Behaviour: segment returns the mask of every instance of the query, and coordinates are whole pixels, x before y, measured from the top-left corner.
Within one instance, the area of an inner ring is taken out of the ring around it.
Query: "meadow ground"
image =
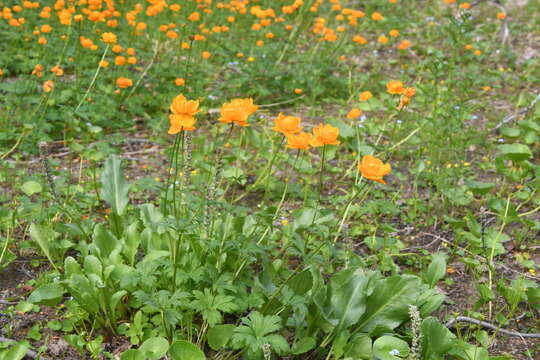
[[[295,359],[464,360],[537,359],[540,355],[539,313],[540,211],[540,3],[533,0],[482,1],[428,0],[264,0],[118,1],[108,0],[0,1],[0,349],[0,359]]]

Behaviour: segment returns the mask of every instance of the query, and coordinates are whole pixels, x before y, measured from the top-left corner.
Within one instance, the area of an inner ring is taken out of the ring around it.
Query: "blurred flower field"
[[[540,150],[540,3],[533,0],[185,0],[91,0],[0,1],[0,359],[109,359],[132,360],[269,359],[478,360],[537,359],[540,354],[539,310]]]

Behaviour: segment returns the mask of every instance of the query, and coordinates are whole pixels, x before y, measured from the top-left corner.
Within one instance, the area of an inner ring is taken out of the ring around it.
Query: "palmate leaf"
[[[242,318],[242,322],[244,325],[238,327],[234,330],[234,334],[232,338],[232,346],[237,349],[244,347],[248,347],[254,353],[259,352],[265,344],[270,344],[275,351],[281,355],[287,353],[289,350],[289,346],[286,340],[279,334],[271,334],[281,329],[281,317],[274,315],[265,316],[256,311],[249,315],[249,317]]]
[[[205,289],[204,293],[200,291],[194,291],[195,298],[191,303],[191,307],[202,314],[203,319],[207,321],[210,327],[213,327],[222,321],[222,317],[221,312],[229,313],[235,310],[237,307],[234,303],[234,297],[220,294],[214,296],[209,289]]]
[[[101,175],[101,196],[111,207],[114,212],[119,215],[122,215],[128,203],[129,197],[128,199],[129,184],[126,180],[122,172],[120,160],[116,155],[111,155],[107,160],[102,174]]]

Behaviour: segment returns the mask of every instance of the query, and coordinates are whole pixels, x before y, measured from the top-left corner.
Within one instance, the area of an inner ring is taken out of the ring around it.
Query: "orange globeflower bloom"
[[[199,110],[199,100],[187,100],[182,93],[174,98],[170,107],[170,111],[175,115],[181,115],[193,117]]]
[[[309,149],[311,143],[313,138],[312,134],[311,134],[304,132],[300,132],[302,133],[287,135],[287,147],[293,149],[305,150]]]
[[[348,112],[347,117],[349,119],[353,119],[357,118],[361,116],[362,112],[361,110],[357,108],[353,108]]]
[[[220,112],[221,116],[218,120],[219,122],[228,123],[235,123],[241,126],[248,126],[247,121],[248,117],[252,114],[258,110],[258,106],[254,104],[252,98],[248,98],[244,99],[235,99],[230,102],[226,103],[221,107]]]
[[[377,21],[379,21],[385,18],[378,12],[373,12],[371,16],[372,20]]]
[[[362,159],[358,166],[359,171],[361,172],[362,176],[370,180],[385,184],[383,177],[391,172],[391,165],[388,163],[384,164],[381,160],[371,155],[365,155]]]
[[[406,87],[403,92],[404,96],[408,97],[410,98],[415,96],[416,94],[416,89],[413,87]]]
[[[106,32],[102,34],[102,40],[107,44],[115,44],[117,41],[117,36],[114,34],[110,32]]]
[[[326,145],[338,145],[341,143],[337,139],[339,135],[339,129],[328,124],[324,124],[320,123],[317,127],[313,128],[313,138],[310,145],[314,147],[318,147]]]
[[[497,18],[501,20],[504,20],[506,17],[506,13],[502,12],[500,12],[497,14]]]
[[[131,87],[133,84],[132,80],[128,78],[123,77],[119,77],[116,82],[116,85],[120,87],[120,88],[124,88]]]
[[[398,37],[399,35],[399,31],[395,29],[391,29],[393,30],[390,30],[389,35],[393,37]]]
[[[171,135],[177,134],[183,131],[192,131],[196,129],[194,125],[195,125],[196,121],[195,117],[186,115],[180,115],[173,114],[169,115],[170,127],[167,133]]]
[[[302,94],[303,90],[299,88],[297,88],[294,90],[295,94],[299,95]]]
[[[47,93],[51,92],[54,88],[54,82],[50,80],[46,81],[45,81],[43,85],[43,90],[46,94]]]
[[[182,78],[176,78],[175,81],[175,85],[178,86],[183,86],[185,84],[185,80]]]
[[[282,133],[286,136],[290,135],[295,134],[301,131],[302,127],[300,124],[301,120],[299,117],[289,116],[283,115],[281,112],[275,120],[275,126],[273,129],[274,131]]]
[[[458,6],[462,9],[469,9],[471,6],[471,4],[467,2],[465,2],[459,5],[461,6]]]
[[[401,50],[405,50],[411,46],[413,44],[408,40],[402,40],[398,45],[398,49]]]
[[[203,51],[201,55],[202,55],[203,59],[207,59],[210,58],[211,54],[211,53],[207,51]]]
[[[401,94],[405,91],[403,83],[400,81],[391,81],[387,83],[387,92],[391,94]]]
[[[4,73],[2,69],[0,69],[0,77],[3,76]]]
[[[359,94],[359,100],[362,101],[366,101],[372,98],[372,93],[369,91],[364,91]]]

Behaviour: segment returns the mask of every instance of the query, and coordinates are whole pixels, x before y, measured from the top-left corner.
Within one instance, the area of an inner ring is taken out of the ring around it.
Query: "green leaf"
[[[128,261],[130,265],[134,266],[135,259],[139,246],[141,242],[140,232],[138,230],[138,222],[134,222],[126,228],[124,233],[123,252]]]
[[[209,346],[214,350],[219,350],[226,346],[233,334],[233,332],[236,326],[231,324],[225,324],[219,325],[213,327],[208,330],[207,337],[207,341]]]
[[[446,275],[446,261],[447,255],[443,253],[437,253],[432,255],[432,260],[428,268],[423,275],[424,275],[424,280],[429,286],[433,288],[437,283],[440,280]]]
[[[365,312],[358,325],[358,329],[364,332],[368,332],[373,329],[378,325],[386,326],[392,330],[409,318],[408,311],[410,305],[415,303],[420,294],[422,285],[418,277],[410,275],[396,275],[377,282],[371,294],[367,299]]]
[[[128,196],[129,186],[122,172],[119,158],[115,155],[110,155],[105,164],[105,166],[100,178],[102,187],[101,192],[101,196],[111,207],[114,212],[119,215],[122,215],[129,200]]]
[[[500,156],[504,158],[509,160],[520,161],[526,160],[532,157],[531,149],[526,145],[515,143],[513,144],[505,144],[497,146],[498,151]]]
[[[358,334],[351,338],[346,346],[345,353],[345,357],[351,357],[355,359],[372,359],[372,342],[371,338],[367,335],[363,334]]]
[[[376,340],[373,344],[373,355],[380,360],[399,360],[406,357],[409,352],[409,348],[408,343],[398,338],[391,336],[382,336]]]
[[[1,358],[0,359],[4,360],[20,360],[24,358],[26,354],[29,349],[27,345],[21,344],[17,344],[12,347],[5,353],[0,353]]]
[[[114,249],[119,249],[121,245],[117,238],[109,231],[108,231],[103,224],[97,224],[95,227],[93,237],[93,244],[98,251],[101,259],[107,259]]]
[[[445,354],[452,348],[455,340],[455,336],[435,318],[429,317],[422,321],[421,327],[422,359],[425,360],[438,360],[443,359]]]
[[[42,304],[50,306],[53,306],[59,303],[64,293],[64,288],[59,284],[55,283],[51,283],[42,286],[33,291],[29,297],[28,301],[35,304]]]
[[[48,259],[51,264],[56,268],[56,267],[52,259],[49,244],[54,240],[54,235],[53,231],[49,228],[45,228],[39,225],[33,223],[30,225],[29,232],[31,237],[33,241],[37,244]]]
[[[169,350],[169,354],[173,360],[205,360],[206,358],[204,352],[200,350],[197,346],[189,342],[184,340],[180,340],[173,343]]]
[[[160,359],[165,356],[169,348],[169,343],[165,338],[159,337],[152,337],[143,342],[143,343],[139,349],[140,352],[143,353],[146,360],[156,360]]]
[[[25,182],[22,186],[21,189],[25,194],[29,196],[42,191],[42,187],[41,184],[35,181],[27,181],[29,182]]]
[[[349,268],[334,275],[330,280],[326,291],[326,295],[324,305],[318,302],[318,306],[326,320],[339,329],[347,328],[357,323],[365,312],[366,308],[366,302],[367,290],[370,280],[372,279],[373,273],[366,274],[361,268]]]
[[[294,343],[291,349],[291,353],[294,355],[297,355],[305,353],[313,349],[316,345],[316,341],[314,338],[310,337],[305,337]]]
[[[130,349],[122,353],[120,357],[120,360],[146,360],[144,354],[138,350],[134,349]]]
[[[307,293],[312,288],[313,284],[313,278],[310,269],[307,269],[290,278],[292,279],[287,283],[288,287],[292,290],[298,295],[303,295]]]
[[[476,195],[482,195],[487,193],[496,186],[495,185],[494,183],[487,183],[471,180],[465,180],[465,183],[469,190],[471,191]]]

